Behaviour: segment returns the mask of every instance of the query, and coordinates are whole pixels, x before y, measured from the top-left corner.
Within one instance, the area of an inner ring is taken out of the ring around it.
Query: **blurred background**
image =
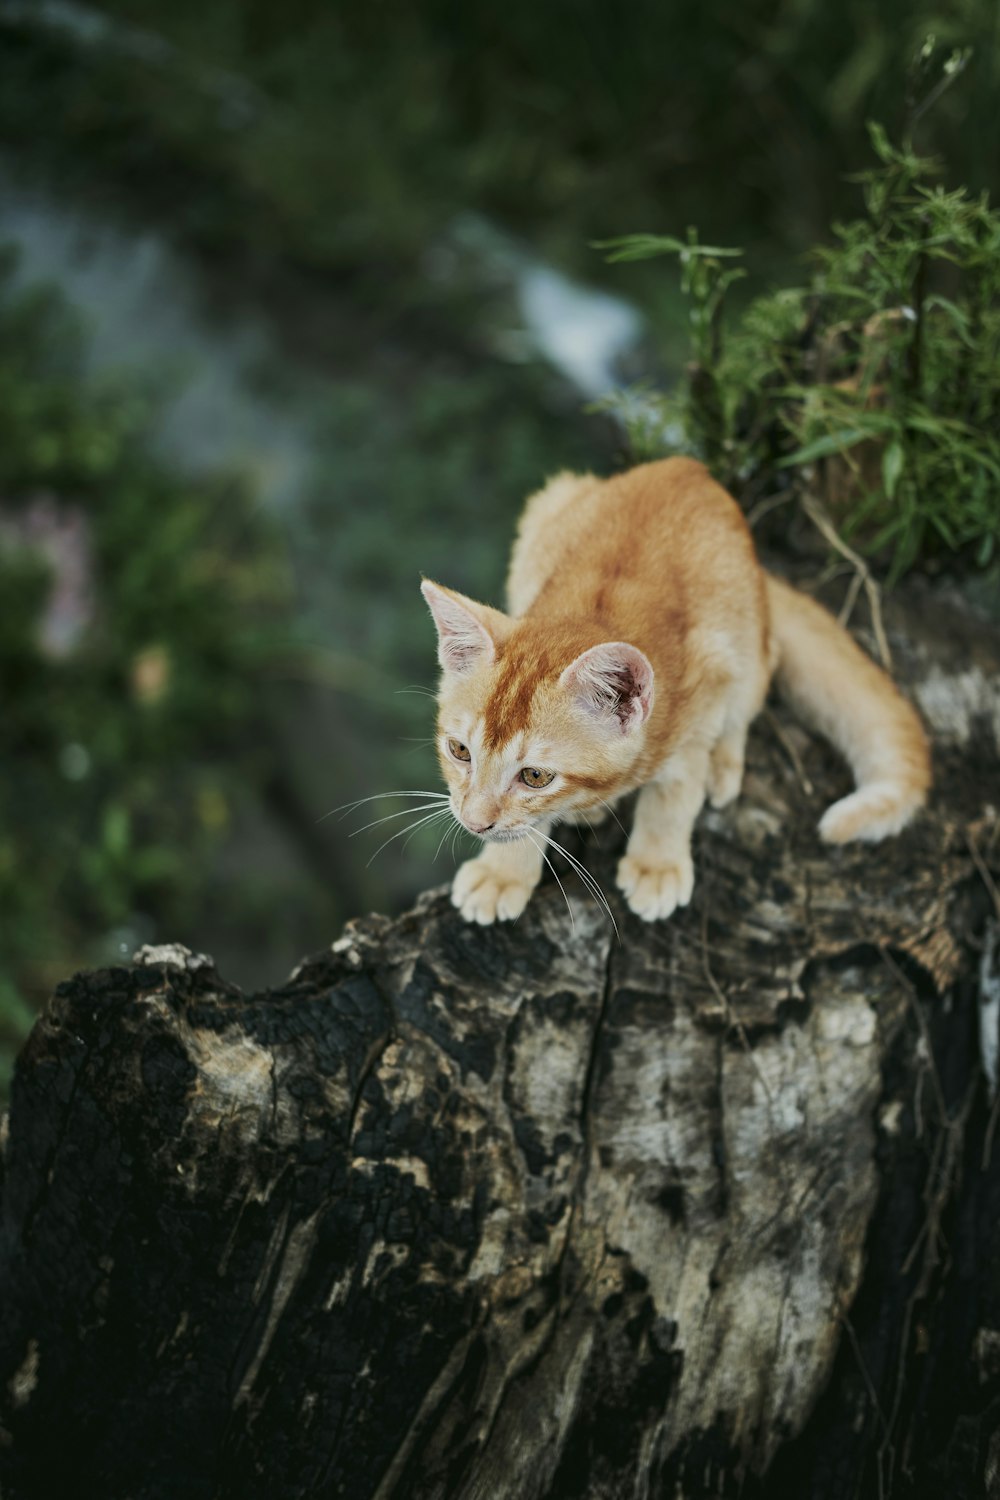
[[[1000,173],[1000,11],[995,0],[631,0],[509,0],[505,6],[393,0],[0,0],[0,1074],[51,987],[79,966],[126,960],[141,942],[176,940],[213,954],[229,979],[257,987],[281,981],[300,956],[333,940],[344,919],[369,909],[398,910],[422,887],[445,880],[455,859],[433,824],[372,854],[406,819],[352,836],[365,814],[325,816],[342,804],[394,788],[438,788],[433,751],[434,634],[417,590],[421,573],[499,603],[512,528],[523,498],[559,467],[613,468],[629,462],[628,442],[599,399],[624,382],[672,383],[686,360],[687,330],[674,276],[655,263],[609,266],[593,242],[635,231],[681,234],[694,223],[706,242],[743,246],[755,290],[799,276],[802,253],[857,205],[849,173],[868,162],[867,118],[893,129],[904,112],[907,69],[926,34],[974,51],[964,77],[928,118],[922,147],[946,156],[951,180],[994,190]]]

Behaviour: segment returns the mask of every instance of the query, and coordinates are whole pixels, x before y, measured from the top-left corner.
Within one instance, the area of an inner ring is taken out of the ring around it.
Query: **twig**
[[[885,948],[879,947],[878,952],[883,963],[903,989],[917,1023],[927,1054],[930,1073],[941,1119],[946,1127],[957,1123],[951,1117],[946,1101],[943,1086],[938,1071],[929,1027],[912,982]]]
[[[832,558],[818,577],[818,587],[823,587],[836,581],[845,576],[856,577],[856,572],[850,565]]]
[[[756,503],[747,514],[747,524],[751,530],[769,513],[783,505],[791,502],[796,497],[792,491],[778,493],[765,497]]]
[[[980,852],[971,831],[966,829],[966,840],[970,854],[993,902],[994,908],[998,921],[1000,921],[1000,894],[991,872]]]
[[[990,870],[979,849],[971,830],[966,830],[966,840],[972,859],[993,903],[998,923],[1000,923],[1000,894]],[[985,1132],[981,1162],[982,1170],[987,1171],[991,1164],[994,1139],[1000,1114],[1000,1090],[996,1091]],[[987,930],[986,942],[991,941]],[[987,956],[984,949],[984,963]]]
[[[880,658],[888,671],[892,669],[892,658],[882,619],[880,590],[863,558],[847,545],[839,535],[823,508],[812,496],[804,495],[802,501],[804,511],[827,542],[848,561],[852,564],[864,587],[869,604],[873,629]]]
[[[891,1434],[879,1398],[878,1393],[864,1360],[856,1334],[846,1308],[841,1306],[837,1309],[839,1318],[846,1331],[873,1408],[882,1428],[884,1442],[889,1442]]]
[[[954,1113],[948,1109],[931,1042],[930,1031],[914,987],[887,950],[879,948],[880,958],[903,988],[915,1017],[928,1059],[928,1068],[938,1105],[941,1126],[928,1165],[924,1191],[925,1219],[900,1269],[900,1275],[908,1276],[915,1266],[920,1248],[924,1247],[917,1283],[907,1299],[898,1355],[895,1385],[885,1436],[877,1454],[881,1486],[883,1465],[888,1464],[890,1481],[895,1462],[895,1450],[891,1441],[899,1417],[905,1381],[904,1371],[910,1344],[913,1313],[917,1303],[927,1297],[935,1268],[940,1264],[942,1247],[947,1257],[948,1247],[941,1227],[945,1206],[960,1181],[965,1128],[978,1088],[978,1082],[971,1083]]]
[[[991,1165],[993,1145],[998,1119],[1000,1115],[1000,1090],[994,1099],[984,1136],[983,1149],[981,1157],[981,1171],[988,1171]]]
[[[837,617],[838,623],[846,628],[848,624],[859,594],[862,583],[862,575],[855,571],[852,576],[845,598]]]
[[[907,134],[911,133],[924,114],[935,105],[940,97],[964,71],[972,54],[972,48],[967,48],[962,52],[955,51],[950,68],[946,65],[943,76],[920,104],[912,103]]]

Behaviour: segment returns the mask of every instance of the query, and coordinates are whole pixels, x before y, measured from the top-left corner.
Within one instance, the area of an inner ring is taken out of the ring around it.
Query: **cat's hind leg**
[[[633,826],[626,853],[618,865],[617,882],[633,912],[647,921],[669,917],[678,906],[687,906],[693,890],[694,874],[690,843],[695,820],[704,801],[709,769],[708,752],[700,743],[678,751],[659,772],[657,778],[642,788],[637,802]]]
[[[542,869],[541,845],[526,837],[508,843],[486,842],[480,854],[461,865],[452,882],[451,901],[467,921],[488,925],[497,920],[513,920],[523,912],[540,877]]]
[[[743,679],[731,684],[718,734],[710,749],[707,778],[707,794],[712,807],[724,808],[739,795],[743,782],[746,742],[750,724],[760,709],[766,692],[766,678],[760,663],[755,671],[748,671]]]
[[[708,799],[713,807],[719,809],[724,808],[738,796],[742,786],[744,772],[746,739],[748,724],[723,733],[710,750],[707,777],[707,789]]]

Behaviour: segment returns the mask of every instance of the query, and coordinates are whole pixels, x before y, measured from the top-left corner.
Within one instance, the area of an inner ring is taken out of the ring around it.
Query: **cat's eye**
[[[520,779],[526,785],[532,788],[542,788],[551,784],[555,778],[554,772],[532,767],[525,767],[520,773]]]
[[[457,760],[468,763],[471,759],[471,754],[469,750],[465,745],[453,738],[449,738],[447,742],[448,748],[452,756]]]

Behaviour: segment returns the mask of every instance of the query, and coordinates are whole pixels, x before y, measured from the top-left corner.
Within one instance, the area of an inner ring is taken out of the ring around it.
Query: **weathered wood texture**
[[[991,632],[928,597],[892,617],[899,667],[935,727],[937,790],[931,812],[895,843],[830,853],[817,843],[814,822],[847,777],[823,748],[782,714],[757,726],[743,799],[698,826],[694,904],[671,921],[646,928],[616,903],[622,941],[573,887],[574,928],[555,884],[545,886],[516,926],[466,927],[437,892],[400,920],[364,919],[277,990],[247,997],[182,950],[146,951],[135,966],[79,976],[60,988],[20,1058],[3,1152],[0,1347],[0,1484],[4,1500],[67,1496],[509,1500],[727,1495],[796,1497],[1000,1495],[1000,1144],[981,1062],[982,1037],[995,1071],[998,977],[1000,653]],[[608,889],[621,836],[612,824],[580,847]]]

